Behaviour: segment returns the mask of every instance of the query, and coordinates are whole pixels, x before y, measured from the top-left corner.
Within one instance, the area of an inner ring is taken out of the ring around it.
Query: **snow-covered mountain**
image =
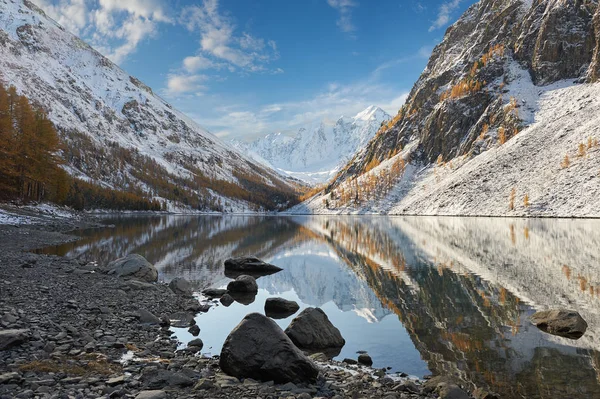
[[[434,50],[426,68],[414,86],[405,104],[398,113],[338,174],[323,192],[292,211],[300,213],[372,213],[441,215],[548,216],[600,216],[600,144],[600,6],[597,0],[581,1],[555,0],[481,0],[469,8],[461,18],[448,29],[443,40]]]
[[[233,141],[235,146],[263,164],[276,169],[285,174],[310,183],[323,183],[327,181],[337,173],[341,167],[349,161],[359,149],[364,148],[373,137],[380,127],[382,122],[391,118],[387,113],[377,106],[370,106],[353,117],[341,117],[333,124],[322,121],[317,122],[301,127],[295,136],[291,137],[280,133],[271,134],[247,144],[240,141]]]
[[[0,81],[16,87],[19,93],[45,108],[67,146],[64,156],[70,174],[114,188],[141,191],[148,196],[172,199],[171,206],[189,205],[205,210],[236,210],[266,208],[275,209],[293,199],[295,194],[292,186],[277,173],[232,149],[196,123],[172,107],[138,79],[130,75],[59,25],[29,0],[0,0]]]

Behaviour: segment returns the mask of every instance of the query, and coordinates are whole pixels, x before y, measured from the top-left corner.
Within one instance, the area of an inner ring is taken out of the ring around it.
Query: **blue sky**
[[[476,0],[174,0],[34,0],[51,16],[68,29],[83,38],[130,73],[144,81],[168,101],[219,137],[248,139],[278,131],[291,132],[304,123],[323,119],[331,121],[342,115],[351,116],[374,103],[392,114],[397,112],[416,79],[424,68],[432,48],[442,39],[445,29]]]

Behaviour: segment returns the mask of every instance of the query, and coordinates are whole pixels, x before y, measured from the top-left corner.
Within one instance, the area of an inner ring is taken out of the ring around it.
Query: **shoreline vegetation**
[[[211,301],[200,301],[186,294],[185,282],[166,284],[143,281],[147,276],[129,279],[106,273],[105,266],[92,262],[80,262],[63,257],[36,254],[29,251],[78,239],[71,233],[76,229],[100,227],[96,220],[85,216],[59,217],[47,213],[40,216],[29,216],[28,224],[16,225],[0,224],[0,288],[3,293],[0,303],[0,344],[7,346],[0,349],[0,398],[50,398],[63,396],[94,398],[124,397],[137,398],[225,398],[250,397],[273,398],[402,398],[445,397],[469,398],[467,394],[450,380],[439,376],[426,380],[411,379],[405,374],[387,374],[385,369],[373,369],[350,360],[340,362],[329,360],[323,353],[310,356],[318,370],[318,376],[315,380],[280,383],[228,376],[220,368],[218,357],[198,356],[203,344],[199,339],[180,350],[169,328],[178,325],[195,326],[195,321],[189,316],[209,309]],[[478,392],[476,398],[494,398],[489,393]],[[185,323],[177,325],[176,314]]]

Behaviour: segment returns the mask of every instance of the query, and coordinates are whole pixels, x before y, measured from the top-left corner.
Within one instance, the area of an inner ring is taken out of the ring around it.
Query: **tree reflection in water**
[[[394,313],[407,331],[413,344],[434,374],[452,374],[472,387],[485,387],[499,393],[504,398],[543,398],[600,397],[600,305],[600,221],[576,220],[519,220],[476,218],[382,217],[345,217],[163,216],[153,217],[111,219],[114,228],[84,231],[82,240],[49,250],[54,253],[104,262],[132,252],[143,254],[159,268],[162,280],[183,276],[193,281],[197,289],[224,283],[223,262],[228,257],[252,254],[268,260],[277,259],[281,262],[310,253],[311,262],[258,280],[261,287],[272,293],[293,289],[304,304],[320,307],[330,301],[342,311],[371,308],[371,321],[378,322],[387,314]],[[577,342],[544,334],[530,324],[528,318],[535,310],[550,307],[566,307],[579,311],[589,324],[588,332]],[[324,268],[325,258],[335,258],[337,266]]]

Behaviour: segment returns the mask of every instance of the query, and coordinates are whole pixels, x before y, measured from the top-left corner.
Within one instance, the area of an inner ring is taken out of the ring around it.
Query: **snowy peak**
[[[368,121],[373,120],[377,120],[381,121],[391,118],[384,110],[377,106],[371,105],[364,110],[358,113],[353,119],[356,120]]]
[[[371,140],[379,129],[383,121],[390,119],[390,116],[377,106],[370,106],[353,117],[341,117],[332,125],[322,121],[313,122],[299,128],[295,136],[288,136],[281,133],[270,134],[253,142],[248,144],[237,141],[233,143],[237,148],[243,150],[257,161],[274,168],[285,174],[313,184],[326,182],[350,159]]]

